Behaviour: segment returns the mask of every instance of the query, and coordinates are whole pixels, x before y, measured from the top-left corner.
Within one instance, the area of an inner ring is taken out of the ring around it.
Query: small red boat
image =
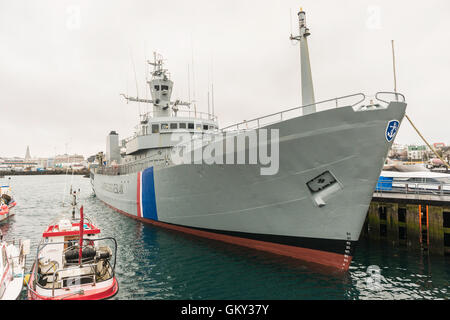
[[[16,202],[13,198],[11,192],[11,187],[8,185],[1,185],[0,188],[0,222],[1,222],[7,219],[13,215],[11,209],[16,206]]]
[[[99,238],[100,230],[93,221],[83,215],[83,207],[80,207],[80,219],[59,218],[48,226],[43,235],[31,273],[28,283],[28,299],[33,300],[97,300],[111,298],[118,292],[119,288],[115,273],[117,244],[115,239],[110,237]],[[111,243],[115,247],[111,250]]]

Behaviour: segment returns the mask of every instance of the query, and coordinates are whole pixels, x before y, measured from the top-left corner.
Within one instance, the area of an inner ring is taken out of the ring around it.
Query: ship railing
[[[385,100],[380,98],[380,95],[384,96],[385,95],[393,96],[395,97],[395,101],[405,102],[406,100],[404,95],[400,93],[394,92],[377,92],[375,95],[376,100],[377,100],[384,103],[389,104],[389,102]],[[393,101],[392,99],[391,101]]]
[[[132,140],[136,138],[139,135],[135,132],[132,136],[125,138],[122,140],[122,146],[123,146],[127,145],[125,144]],[[135,130],[138,131],[138,130],[135,126]]]
[[[417,195],[427,195],[446,196],[450,196],[450,183],[440,182],[415,182],[383,181],[379,181],[375,190],[375,195],[382,195],[383,193],[387,193],[391,194],[394,193],[398,194]]]
[[[215,122],[219,121],[218,120],[218,116],[211,113],[206,112],[202,112],[194,110],[179,110],[175,112],[172,108],[170,115],[168,116],[173,117],[182,117],[200,120],[207,120]],[[157,118],[160,116],[155,116],[155,114],[153,111],[149,111],[142,115],[141,116],[141,120],[143,120],[153,118]]]
[[[12,273],[15,274],[14,271],[14,259],[18,259],[18,264],[20,265],[24,264],[22,262],[26,259],[25,246],[25,242],[28,242],[29,242],[29,240],[25,240],[19,239],[18,241],[19,251],[19,255],[17,256],[10,255],[6,256],[11,260]],[[3,240],[7,245],[11,245],[15,246],[16,244],[16,239],[12,239],[10,240]],[[1,235],[1,230],[0,232],[0,237]],[[28,243],[28,247],[29,247],[29,243]],[[29,250],[29,249],[30,248],[26,249]]]
[[[70,220],[67,216],[67,215],[63,213],[64,214],[60,214],[51,220],[49,226],[53,226],[54,227],[61,219],[65,219]],[[84,215],[84,224],[87,224],[94,227],[98,228],[98,226],[95,219],[90,216],[86,215]],[[69,204],[69,205],[71,204],[67,203],[65,204]],[[63,205],[64,207],[64,202]]]
[[[138,162],[134,162],[129,164],[125,164],[114,166],[97,168],[95,172],[99,174],[110,175],[121,175],[133,173],[145,170],[146,168],[163,164],[169,161],[166,159],[148,159]]]
[[[249,120],[245,120],[239,123],[228,126],[221,129],[223,131],[235,131],[251,129],[256,129],[270,124],[275,123],[299,116],[298,112],[301,112],[300,117],[304,108],[312,106],[322,106],[327,103],[329,104],[332,103],[332,107],[325,107],[325,109],[336,108],[340,108],[339,103],[343,100],[357,97],[361,97],[357,101],[351,104],[345,104],[345,106],[351,106],[353,107],[363,102],[366,98],[365,94],[361,93],[354,94],[338,97],[298,107],[288,109],[260,117]]]
[[[42,241],[38,246],[35,261],[34,273],[33,279],[34,279],[32,284],[28,283],[28,288],[36,294],[36,285],[38,281],[38,272],[37,274],[39,253],[47,246],[52,245],[67,244],[71,246],[73,245],[74,241],[78,241],[80,239],[75,239],[77,240],[59,242],[45,243]],[[115,238],[109,237],[102,237],[104,238],[92,239],[82,239],[90,244],[81,246],[84,248],[88,246],[92,246],[92,243],[104,240],[108,240],[114,242],[114,249],[113,253],[114,263],[112,266],[110,262],[111,257],[106,260],[108,267],[110,267],[112,271],[110,279],[115,276],[115,272],[117,252],[117,242]],[[82,263],[77,265],[73,267],[58,269],[53,272],[53,276],[52,281],[53,281],[52,290],[52,296],[54,295],[55,283],[59,283],[62,279],[55,281],[56,277],[55,276],[59,273],[66,270],[78,269],[88,266],[92,267],[92,263],[86,263],[81,260]],[[78,278],[91,277],[91,273],[86,275],[81,275],[77,276]],[[63,250],[63,257],[66,250],[68,249]],[[94,284],[96,280],[94,275]]]
[[[7,258],[10,262],[11,272],[14,277],[18,276],[22,276],[24,272],[24,267],[20,267],[25,265],[26,259],[26,255],[24,251],[24,243],[20,238],[19,243],[19,255],[14,256],[12,255],[8,255]],[[13,241],[5,241],[7,245],[11,244],[15,247],[15,239],[11,240]],[[19,268],[20,273],[16,273],[16,268]]]
[[[241,131],[257,129],[265,126],[299,116],[299,112],[303,115],[303,109],[311,106],[315,106],[321,109],[316,111],[322,111],[334,108],[347,107],[349,106],[354,108],[364,102],[368,98],[363,92],[354,94],[338,97],[298,107],[288,109],[278,112],[260,117],[249,120],[245,120],[241,122],[222,128],[221,131]],[[377,92],[374,97],[377,101],[387,104],[388,106],[389,102],[381,98],[387,95],[394,96],[395,101],[402,100],[403,103],[405,100],[404,94],[392,92]],[[373,100],[370,100],[368,107],[372,106],[375,108],[380,107],[380,105],[374,104]],[[349,99],[354,99],[358,98],[357,102],[349,102]]]
[[[58,279],[60,280],[55,281],[57,275],[58,276],[61,272],[65,271],[74,270],[81,270],[80,266],[72,267],[71,268],[59,269],[55,270],[52,276],[53,276],[52,287],[52,297],[54,297],[55,288],[56,284],[62,283],[60,288],[65,288],[82,285],[81,284],[81,280],[84,279],[90,279],[94,286],[95,284],[95,264],[93,268],[92,264],[90,267],[91,269],[91,273],[87,274],[70,277],[64,280],[73,279],[77,280],[72,283],[63,287],[62,285],[63,283],[63,279]],[[86,265],[83,266],[86,267]]]
[[[193,121],[198,120],[207,120],[213,122],[217,124],[218,116],[210,113],[204,112],[195,111],[187,110],[180,110],[176,112],[172,111],[169,117],[180,117],[187,118]],[[134,128],[135,133],[133,135],[123,139],[121,141],[122,146],[126,146],[127,143],[139,136],[146,136],[152,134],[148,132],[143,133],[140,127],[141,125],[148,122],[143,121],[148,121],[153,118],[154,119],[159,118],[153,115],[156,113],[149,111],[141,116],[141,124],[137,124]]]

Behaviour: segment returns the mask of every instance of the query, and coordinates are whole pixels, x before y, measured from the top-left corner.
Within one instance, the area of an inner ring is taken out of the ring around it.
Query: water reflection
[[[95,219],[102,229],[102,235],[115,237],[118,243],[116,274],[121,288],[114,299],[317,299],[449,299],[449,258],[422,256],[404,249],[364,241],[359,244],[348,273],[334,272],[289,258],[201,238],[155,227],[126,217],[107,207],[92,195],[89,179],[78,176],[68,178],[64,176],[17,176],[12,179],[13,191],[18,204],[14,209],[16,214],[9,222],[0,226],[6,238],[31,238],[31,253],[35,252],[43,230],[51,220],[65,211],[70,212],[69,207],[62,207],[63,191],[68,192],[71,182],[75,189],[81,188],[79,201],[84,204],[86,214]],[[379,266],[380,277],[374,280],[367,272],[368,266]],[[27,258],[27,266],[30,270],[34,255]]]

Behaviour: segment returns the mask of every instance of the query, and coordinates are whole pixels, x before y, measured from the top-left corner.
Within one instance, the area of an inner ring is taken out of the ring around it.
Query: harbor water
[[[116,274],[119,284],[119,293],[112,299],[199,299],[269,299],[279,300],[324,299],[449,299],[450,258],[446,256],[430,256],[409,251],[405,248],[395,248],[386,243],[363,241],[359,243],[349,270],[345,273],[331,273],[292,259],[175,232],[148,225],[124,216],[107,207],[93,195],[89,179],[79,176],[48,175],[42,176],[11,176],[12,191],[17,202],[14,216],[0,227],[6,239],[31,239],[31,253],[27,258],[27,272],[31,268],[43,230],[55,217],[65,213],[70,215],[70,206],[62,206],[63,198],[68,204],[70,184],[76,190],[80,189],[79,204],[83,204],[87,215],[95,219],[100,227],[103,235],[115,237],[118,243]],[[20,298],[26,299],[25,288]]]

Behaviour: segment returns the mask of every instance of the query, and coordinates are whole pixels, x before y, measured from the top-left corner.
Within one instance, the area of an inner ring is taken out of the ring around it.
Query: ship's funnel
[[[114,160],[116,163],[120,163],[120,157],[121,159],[120,153],[119,140],[119,136],[115,131],[111,131],[107,137],[106,148],[106,158],[107,164],[111,164]]]

